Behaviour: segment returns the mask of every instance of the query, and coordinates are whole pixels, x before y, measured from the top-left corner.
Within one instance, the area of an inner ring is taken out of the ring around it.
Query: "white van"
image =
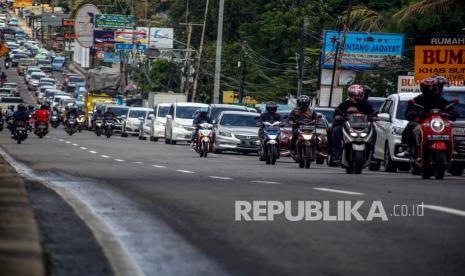
[[[155,111],[151,108],[135,107],[130,107],[127,113],[127,117],[123,119],[122,125],[121,136],[123,137],[127,137],[129,133],[130,134],[135,135],[135,134],[139,134],[139,129],[141,122],[141,121],[145,121],[148,117],[153,116],[154,112]]]
[[[150,128],[150,133],[149,131],[151,141],[158,141],[159,138],[164,138],[165,136],[166,116],[168,113],[170,109],[171,105],[170,103],[164,103],[160,104],[157,104],[155,108],[155,118],[151,121]]]
[[[195,103],[177,103],[175,104],[171,104],[170,110],[166,116],[165,137],[165,143],[170,144],[168,143],[175,144],[179,141],[190,141],[193,129],[193,120],[195,117],[197,112],[201,107],[205,107],[209,108],[209,104]]]

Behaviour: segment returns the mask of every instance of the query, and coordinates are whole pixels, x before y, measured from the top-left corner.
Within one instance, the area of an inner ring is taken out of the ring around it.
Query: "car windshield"
[[[369,101],[372,105],[375,112],[380,110],[380,108],[384,102],[384,100],[369,100]]]
[[[114,114],[115,112],[116,116],[121,116],[126,115],[128,108],[120,107],[111,107]]]
[[[35,60],[29,59],[23,59],[18,61],[19,65],[24,65],[28,66],[31,65],[35,65]]]
[[[40,80],[41,78],[45,77],[45,75],[39,74],[35,75],[32,75],[31,78],[35,80]]]
[[[459,113],[459,117],[457,117],[462,119],[465,118],[465,87],[460,91],[443,91],[443,96],[446,100],[451,101],[455,99],[459,100],[459,105],[458,103],[455,107],[454,105],[454,110],[455,110]]]
[[[226,111],[237,111],[242,109],[231,107],[216,107],[212,109],[211,113],[211,117],[212,119],[216,119],[220,114],[221,112]],[[245,112],[245,109],[244,110]]]
[[[38,63],[40,65],[50,65],[50,62],[47,60],[39,60]]]
[[[167,113],[168,114],[170,107],[168,106],[160,106],[158,110],[158,115],[156,116],[161,117],[166,117]]]
[[[2,98],[1,101],[3,103],[21,103],[23,102],[22,98]]]
[[[243,127],[256,127],[256,122],[255,118],[256,116],[245,115],[233,114],[225,114],[222,118],[220,124],[224,126]]]
[[[319,113],[320,113],[325,116],[325,117],[329,124],[333,124],[334,122],[334,111],[332,110],[327,110],[321,109],[323,110],[318,109],[318,110],[315,111]]]
[[[196,111],[201,107],[193,106],[177,106],[176,113],[176,117],[182,119],[190,119],[195,118],[195,115]]]
[[[69,82],[84,82],[84,79],[83,79],[79,77],[70,77],[69,80]]]
[[[141,110],[131,110],[129,113],[129,118],[137,118],[141,117],[145,118],[146,112],[147,111]]]
[[[43,83],[48,83],[55,84],[55,80],[51,79],[41,79],[40,81],[41,85]]]
[[[29,74],[31,74],[35,72],[41,72],[41,70],[39,69],[30,69],[28,73]]]

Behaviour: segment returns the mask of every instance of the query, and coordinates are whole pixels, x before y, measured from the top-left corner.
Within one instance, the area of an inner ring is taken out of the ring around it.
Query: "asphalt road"
[[[200,158],[185,145],[166,145],[162,142],[140,141],[133,137],[123,138],[116,136],[109,139],[86,132],[69,136],[60,128],[52,130],[48,137],[40,139],[32,134],[22,145],[16,145],[4,130],[0,135],[0,146],[12,157],[32,170],[36,176],[50,181],[76,195],[94,211],[113,230],[146,275],[216,275],[225,274],[250,275],[465,275],[465,178],[447,176],[444,181],[427,180],[405,173],[394,174],[364,171],[362,175],[346,175],[342,169],[313,164],[309,170],[301,169],[289,159],[280,159],[276,166],[267,166],[252,155],[224,154]],[[331,204],[330,214],[335,216],[337,201],[365,201],[359,211],[365,218],[374,200],[382,202],[387,215],[387,222],[376,218],[372,221],[287,221],[281,214],[272,221],[235,221],[235,201],[271,201],[291,201],[296,206],[298,201],[327,201]],[[411,216],[398,217],[394,215],[394,205],[407,205]],[[412,206],[425,203],[424,216],[412,216]]]

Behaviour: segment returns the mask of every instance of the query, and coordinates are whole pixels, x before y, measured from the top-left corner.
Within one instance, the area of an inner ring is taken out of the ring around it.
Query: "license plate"
[[[187,139],[190,139],[192,137],[189,135],[185,135],[186,140]]]
[[[428,140],[449,140],[450,138],[450,136],[448,135],[428,135]]]

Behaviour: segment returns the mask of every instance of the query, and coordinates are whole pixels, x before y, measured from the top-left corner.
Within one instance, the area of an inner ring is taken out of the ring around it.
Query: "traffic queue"
[[[465,91],[449,88],[444,77],[434,76],[423,80],[420,85],[421,93],[410,93],[394,94],[387,98],[370,98],[371,88],[363,85],[351,85],[347,90],[348,98],[335,108],[312,107],[313,100],[305,94],[297,97],[294,105],[288,109],[279,109],[277,104],[269,101],[259,109],[239,105],[192,103],[171,95],[150,108],[135,104],[114,95],[116,88],[99,90],[101,80],[110,79],[112,84],[117,83],[118,74],[108,68],[90,69],[86,76],[65,70],[66,59],[51,51],[41,48],[19,28],[2,30],[2,40],[10,50],[4,60],[5,70],[23,77],[25,86],[36,101],[36,105],[24,106],[17,83],[8,83],[6,72],[1,73],[0,103],[1,111],[0,131],[6,123],[12,137],[19,144],[27,138],[29,132],[34,132],[40,139],[49,133],[49,126],[57,128],[61,123],[69,136],[88,130],[109,138],[116,132],[125,137],[132,135],[153,141],[164,139],[166,144],[189,143],[199,156],[206,158],[208,154],[232,151],[247,154],[255,154],[268,165],[276,165],[278,159],[290,157],[302,168],[310,168],[312,163],[343,167],[348,174],[361,174],[366,167],[373,171],[378,171],[383,163],[386,172],[409,171],[426,179],[432,178],[442,179],[447,169],[452,175],[461,175],[465,166],[465,117],[463,106]],[[61,84],[55,72],[62,73],[63,79]],[[86,85],[86,81],[91,82],[93,86]]]

